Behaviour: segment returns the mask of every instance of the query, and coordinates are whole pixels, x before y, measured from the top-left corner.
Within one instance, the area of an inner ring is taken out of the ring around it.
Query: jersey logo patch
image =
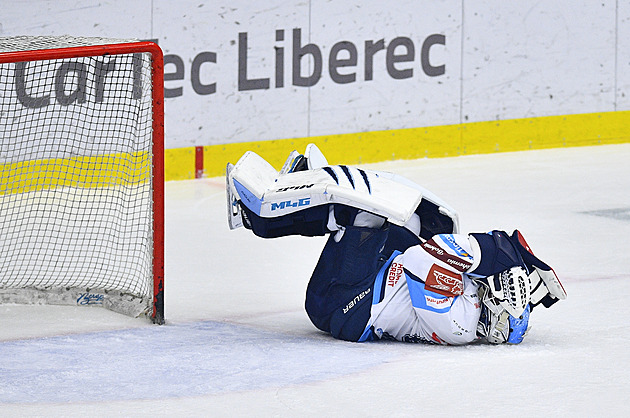
[[[457,270],[463,272],[469,269],[472,265],[471,263],[459,257],[451,255],[442,248],[432,239],[422,244],[422,248],[434,257],[442,261]]]
[[[472,256],[465,251],[456,241],[453,235],[451,234],[442,234],[440,236],[445,244],[449,246],[451,249],[455,251],[458,256],[466,258],[472,260]]]
[[[402,276],[403,272],[403,265],[399,263],[393,262],[390,267],[388,273],[387,282],[387,286],[394,287],[398,282]]]
[[[463,281],[461,275],[439,266],[435,264],[433,264],[428,274],[425,284],[427,289],[436,293],[449,297],[463,294]]]
[[[431,308],[437,312],[447,312],[451,307],[453,301],[453,297],[436,298],[425,294],[424,296],[427,307]]]

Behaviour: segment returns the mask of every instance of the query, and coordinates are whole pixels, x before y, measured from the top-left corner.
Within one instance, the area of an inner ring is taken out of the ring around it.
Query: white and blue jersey
[[[430,342],[440,344],[459,345],[469,343],[477,339],[476,331],[481,309],[477,291],[478,286],[466,273],[475,269],[480,261],[480,250],[476,240],[466,235],[443,234],[435,236],[425,243],[408,248],[404,253],[396,251],[382,267],[376,277],[372,297],[371,315],[364,332],[359,341],[378,339],[392,339],[409,342]]]

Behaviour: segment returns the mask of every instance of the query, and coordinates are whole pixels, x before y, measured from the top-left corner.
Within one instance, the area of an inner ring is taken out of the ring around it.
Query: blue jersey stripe
[[[373,288],[373,297],[372,304],[374,305],[379,303],[383,300],[385,289],[384,283],[385,281],[386,273],[394,259],[402,252],[395,250],[389,258],[383,265],[379,270],[376,276]],[[374,339],[374,336],[371,323],[369,321],[363,333],[359,339],[358,342],[370,341]]]
[[[402,252],[395,250],[390,257],[379,270],[375,279],[374,286],[373,300],[373,304],[377,304],[381,302],[384,297],[385,287],[384,285],[386,274],[393,260]]]

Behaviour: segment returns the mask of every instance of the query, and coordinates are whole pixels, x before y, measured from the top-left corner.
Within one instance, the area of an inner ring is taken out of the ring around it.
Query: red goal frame
[[[152,147],[153,213],[153,310],[151,316],[152,321],[157,324],[163,324],[165,320],[164,315],[164,69],[163,51],[155,42],[131,42],[127,43],[95,45],[48,49],[8,52],[0,53],[0,63],[22,62],[97,56],[102,56],[137,53],[151,53],[152,61]]]

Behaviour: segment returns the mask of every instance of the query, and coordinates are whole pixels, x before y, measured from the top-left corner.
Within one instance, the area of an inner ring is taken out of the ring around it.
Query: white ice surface
[[[555,268],[569,295],[550,309],[536,308],[531,317],[532,330],[521,345],[448,347],[379,342],[358,344],[334,340],[313,328],[302,308],[307,281],[324,243],[324,238],[258,239],[245,229],[227,230],[223,178],[168,183],[166,189],[166,325],[161,327],[96,308],[0,305],[0,416],[130,416],[134,415],[187,416],[626,416],[630,382],[629,294],[630,276],[627,251],[630,244],[630,144],[626,144],[376,164],[375,168],[401,173],[436,193],[459,211],[462,231],[481,232],[493,228],[522,231],[535,253]]]

